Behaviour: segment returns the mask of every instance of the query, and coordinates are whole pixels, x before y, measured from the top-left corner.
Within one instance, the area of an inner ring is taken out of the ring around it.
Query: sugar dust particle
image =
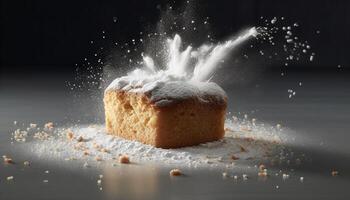
[[[242,176],[243,180],[247,180],[248,179],[248,175],[246,174],[242,174]]]
[[[289,179],[290,175],[288,174],[282,174],[282,179],[284,180]]]
[[[341,68],[341,65],[337,65],[337,68]]]
[[[43,183],[48,183],[50,181],[46,180],[43,180]]]
[[[89,168],[90,166],[86,161],[83,166],[85,168]]]
[[[312,54],[309,59],[311,62],[313,61],[314,57]]]
[[[276,127],[278,129],[282,128],[281,127],[281,124],[277,124]]]
[[[117,17],[113,17],[113,22],[116,23],[118,19]]]
[[[13,176],[9,176],[5,179],[8,181],[13,181],[14,179],[14,177]]]
[[[300,177],[300,182],[303,182],[304,181],[304,177]]]
[[[275,24],[277,22],[277,18],[275,17],[271,20],[271,24]]]

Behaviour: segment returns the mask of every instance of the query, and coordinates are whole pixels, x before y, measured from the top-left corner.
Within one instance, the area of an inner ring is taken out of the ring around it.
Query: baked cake
[[[176,148],[194,145],[217,140],[223,138],[224,134],[224,126],[227,103],[227,98],[225,92],[216,84],[212,82],[200,82],[188,81],[166,75],[158,74],[158,77],[140,78],[141,77],[125,76],[115,80],[105,89],[104,100],[106,128],[108,133],[130,140],[134,140],[157,147],[164,148]]]

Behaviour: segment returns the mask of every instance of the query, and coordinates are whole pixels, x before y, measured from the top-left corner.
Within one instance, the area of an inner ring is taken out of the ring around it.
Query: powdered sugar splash
[[[223,43],[213,44],[204,44],[194,50],[192,46],[188,46],[182,50],[182,43],[181,38],[177,33],[173,39],[168,39],[167,42],[168,61],[166,67],[156,66],[154,61],[151,57],[144,55],[143,58],[145,68],[139,68],[130,73],[129,76],[139,77],[148,76],[153,76],[158,77],[159,74],[176,77],[180,80],[193,81],[208,81],[219,65],[230,53],[232,51],[242,43],[252,37],[255,37],[258,33],[254,26],[243,32],[238,36]]]
[[[181,38],[177,33],[173,39],[167,39],[168,62],[165,67],[156,66],[154,60],[148,56],[143,56],[143,67],[139,67],[125,76],[116,79],[107,87],[106,91],[113,90],[125,90],[131,92],[138,92],[143,93],[152,91],[151,99],[172,99],[165,104],[154,102],[158,105],[167,105],[175,100],[193,96],[204,98],[207,96],[216,96],[222,103],[226,97],[226,93],[217,85],[209,81],[216,69],[220,66],[219,63],[223,61],[227,55],[242,43],[252,37],[256,36],[258,33],[254,27],[245,31],[237,37],[229,40],[221,44],[204,44],[195,50],[191,46],[187,46],[182,52],[182,45]]]

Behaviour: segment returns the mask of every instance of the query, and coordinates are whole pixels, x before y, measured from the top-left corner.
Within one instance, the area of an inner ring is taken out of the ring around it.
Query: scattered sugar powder
[[[134,141],[127,140],[107,134],[103,125],[76,125],[71,127],[59,128],[55,128],[46,134],[50,135],[44,139],[40,139],[33,137],[37,129],[28,132],[26,142],[18,142],[17,145],[23,147],[23,152],[31,154],[41,160],[58,161],[80,160],[84,163],[105,163],[112,162],[113,167],[118,162],[118,158],[122,155],[127,155],[130,159],[131,163],[145,164],[146,165],[150,164],[164,166],[191,167],[202,167],[221,168],[253,160],[258,161],[275,155],[280,146],[283,142],[283,136],[280,128],[257,123],[255,119],[252,121],[234,118],[226,120],[226,132],[225,137],[221,140],[214,142],[207,143],[196,146],[174,149],[165,149],[157,148]],[[73,133],[73,139],[67,137],[67,132]],[[77,138],[83,138],[83,140],[77,140]]]

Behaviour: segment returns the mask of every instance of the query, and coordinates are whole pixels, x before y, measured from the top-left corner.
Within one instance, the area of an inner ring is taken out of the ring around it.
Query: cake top
[[[131,73],[126,76],[121,77],[116,79],[107,87],[106,91],[121,90],[129,92],[144,94],[149,98],[151,102],[158,106],[164,106],[169,105],[178,101],[192,98],[196,98],[201,101],[205,102],[212,101],[223,103],[227,97],[225,91],[219,86],[215,83],[211,82],[202,82],[191,80],[189,80],[185,77],[181,76],[177,76],[169,74],[165,71],[160,71],[155,74],[148,74],[146,71],[137,69]]]

